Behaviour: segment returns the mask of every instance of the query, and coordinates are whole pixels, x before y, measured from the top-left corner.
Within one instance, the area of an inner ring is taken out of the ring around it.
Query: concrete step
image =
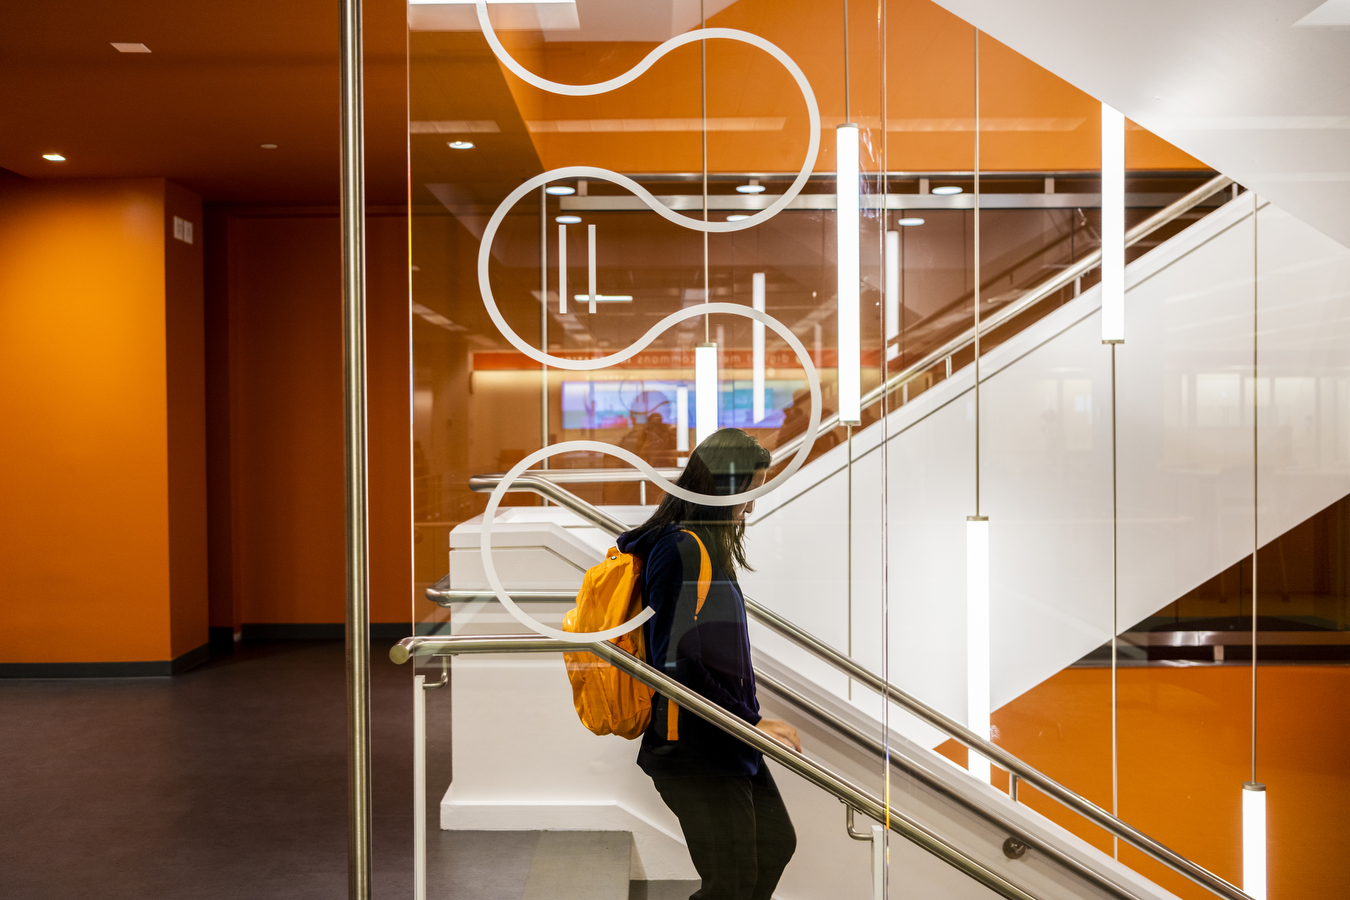
[[[428,835],[428,900],[627,900],[634,896],[647,900],[683,900],[698,887],[687,882],[630,882],[633,837],[629,832],[573,831],[434,831]]]

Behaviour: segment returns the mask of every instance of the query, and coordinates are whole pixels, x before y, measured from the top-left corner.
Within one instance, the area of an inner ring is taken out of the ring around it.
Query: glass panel
[[[1245,193],[1218,189],[1161,225],[1162,211],[1216,175],[1149,132],[1125,122],[1125,227],[1132,229],[1125,345],[1101,343],[1102,104],[927,0],[873,6],[754,0],[704,3],[710,40],[698,41],[699,7],[681,2],[614,6],[579,3],[491,4],[495,49],[466,4],[411,5],[410,161],[417,581],[433,598],[413,607],[417,634],[455,637],[462,656],[418,658],[427,690],[427,892],[451,891],[490,869],[510,881],[509,895],[561,894],[574,877],[595,895],[687,896],[702,878],[746,877],[740,846],[752,819],[697,816],[690,804],[733,807],[686,777],[736,778],[778,846],[761,878],[785,897],[861,894],[873,883],[867,815],[855,816],[852,840],[834,789],[822,788],[817,764],[889,803],[891,884],[944,895],[969,889],[969,878],[901,837],[908,816],[1003,872],[1004,815],[1054,845],[1113,856],[1183,897],[1207,894],[1023,780],[1013,807],[993,795],[1015,787],[999,765],[987,776],[952,733],[912,714],[924,703],[1229,880],[1240,881],[1241,782],[1250,776],[1249,643],[1193,639],[1201,622],[1251,617],[1251,547],[1260,533],[1261,628],[1345,629],[1343,368],[1333,346],[1309,333],[1345,261],[1315,242],[1270,207],[1271,357],[1252,373],[1254,232]],[[473,635],[557,636],[590,568],[635,557],[651,621],[639,629],[655,672],[737,716],[729,728],[765,717],[794,725],[811,765],[774,758],[769,792],[751,750],[658,693],[646,734],[636,743],[582,728],[560,653],[467,653]],[[1307,796],[1324,756],[1297,757],[1283,711],[1258,736],[1258,758],[1297,759],[1298,776],[1272,780],[1271,835],[1282,834],[1294,798],[1323,815],[1333,804]],[[723,539],[729,506],[679,506],[661,483],[743,493],[762,468],[772,487],[745,514],[743,567]],[[1261,702],[1324,683],[1325,673],[1285,667],[1258,679]],[[490,560],[513,605],[493,595],[482,549],[490,491],[528,458],[527,483],[493,495]],[[1053,866],[1008,869],[1035,895],[1082,878]],[[719,441],[740,442],[735,471],[697,482]],[[701,534],[712,585],[699,601],[701,555],[676,524]],[[1253,442],[1260,439],[1261,515],[1253,521]],[[837,150],[857,132],[858,184]],[[795,852],[784,835],[778,796],[795,826]],[[1327,716],[1331,707],[1308,700],[1299,716]]]

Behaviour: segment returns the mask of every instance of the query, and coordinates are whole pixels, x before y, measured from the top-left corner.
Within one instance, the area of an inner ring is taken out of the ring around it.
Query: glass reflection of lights
[[[766,190],[765,186],[753,182],[745,185],[738,185],[735,189],[738,193],[747,194],[757,194],[762,193]]]
[[[947,186],[941,186],[932,189],[931,193],[937,195],[953,195],[962,193],[964,189],[959,186],[949,185]]]
[[[66,159],[62,154],[56,153],[43,154],[42,158],[49,161],[65,161]]]
[[[885,336],[888,342],[900,336],[900,295],[901,291],[900,270],[900,235],[898,231],[888,230],[885,235],[884,252],[884,272]],[[888,359],[891,358],[890,351],[897,348],[888,348]],[[904,225],[907,220],[901,219],[900,224]]]
[[[695,388],[696,446],[701,443],[718,429],[719,384],[718,379],[718,346],[714,343],[702,343],[695,347]]]
[[[576,193],[575,187],[564,185],[552,185],[545,188],[545,192],[550,195],[559,196],[568,196]]]
[[[608,295],[598,294],[594,296],[595,302],[605,303],[606,302],[632,302],[634,298],[630,295]],[[578,302],[587,303],[591,302],[591,295],[585,294],[574,294],[573,299]]]
[[[752,326],[752,420],[757,424],[765,418],[765,330],[762,322],[754,321]],[[757,272],[752,274],[752,308],[760,312],[766,312],[766,273]]]
[[[683,455],[689,452],[689,399],[687,386],[679,385],[676,392],[676,427],[677,453],[682,454],[679,460],[679,465],[684,465],[686,461]]]
[[[579,216],[571,215],[560,215],[555,218],[555,222],[559,224],[578,224],[582,221]]]
[[[447,144],[450,148],[460,150],[471,149],[475,146],[472,141],[459,140],[451,141]]]
[[[740,221],[749,217],[747,215],[739,214],[733,214],[727,216],[726,221],[732,222],[736,221]]]
[[[922,225],[926,222],[923,218],[915,217],[907,217],[898,219],[897,224],[904,227],[913,227]]]

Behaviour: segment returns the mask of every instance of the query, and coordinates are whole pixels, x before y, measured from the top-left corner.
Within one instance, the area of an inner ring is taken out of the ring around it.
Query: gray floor
[[[0,897],[33,900],[97,897],[101,900],[159,900],[232,898],[301,900],[346,897],[345,705],[342,645],[326,641],[253,645],[176,678],[35,680],[0,680]],[[595,835],[585,847],[567,845],[572,838],[544,833],[452,833],[430,829],[428,894],[436,900],[514,900],[567,894],[545,889],[578,877],[558,861],[573,856],[612,873],[628,851],[613,836]],[[387,644],[373,650],[372,703],[374,890],[376,898],[410,898],[412,890],[410,671],[387,662]],[[695,884],[657,882],[609,887],[627,896],[663,900],[687,897]]]

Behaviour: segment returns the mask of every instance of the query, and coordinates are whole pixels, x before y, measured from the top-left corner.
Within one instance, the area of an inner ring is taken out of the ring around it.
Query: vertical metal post
[[[370,839],[371,821],[369,686],[369,608],[365,308],[365,241],[362,7],[361,0],[340,0],[340,136],[344,407],[346,525],[346,663],[348,712],[348,895],[351,900],[369,900],[371,893]]]
[[[427,900],[427,886],[426,827],[427,821],[426,798],[426,759],[425,676],[418,675],[413,678],[414,702],[414,843],[413,851],[414,865],[414,900]]]

